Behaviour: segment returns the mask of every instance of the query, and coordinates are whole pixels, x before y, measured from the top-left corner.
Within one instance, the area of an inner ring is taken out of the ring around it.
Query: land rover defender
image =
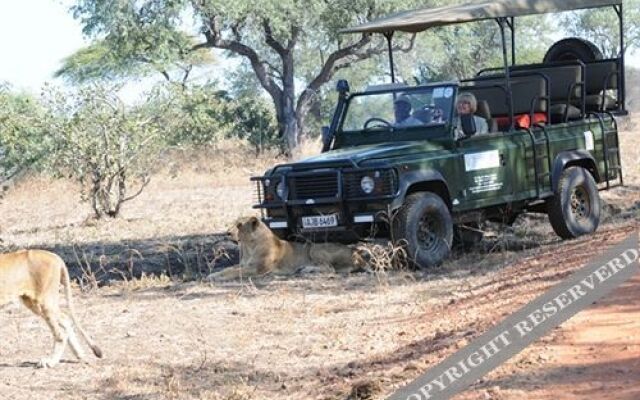
[[[344,32],[382,33],[390,43],[394,31],[419,32],[434,26],[491,19],[498,23],[503,45],[504,67],[481,71],[474,77],[458,82],[445,82],[414,86],[395,84],[373,87],[359,93],[352,93],[346,80],[338,83],[339,100],[330,126],[323,129],[323,152],[317,156],[293,163],[274,166],[262,176],[253,178],[258,190],[257,208],[261,209],[264,222],[280,237],[351,242],[373,236],[385,236],[405,246],[409,257],[416,266],[426,268],[442,262],[450,253],[455,235],[463,236],[486,220],[510,224],[523,212],[547,213],[553,229],[560,237],[568,239],[594,232],[599,224],[601,209],[599,192],[623,184],[616,115],[625,114],[624,46],[621,0],[546,1],[541,9],[534,1],[498,1],[412,11],[349,29]],[[571,38],[556,43],[539,64],[520,65],[516,64],[514,18],[518,16],[607,6],[619,15],[621,36],[619,57],[605,59],[597,48],[586,40]],[[473,94],[477,102],[476,115],[486,120],[489,132],[478,134],[474,119],[457,113],[455,105],[457,97],[463,92]],[[511,29],[511,61],[508,56],[506,33]],[[390,73],[394,77],[392,56]]]

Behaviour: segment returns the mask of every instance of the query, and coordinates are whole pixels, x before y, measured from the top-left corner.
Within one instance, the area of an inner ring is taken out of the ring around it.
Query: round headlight
[[[368,176],[366,176],[361,179],[361,187],[362,191],[366,194],[371,194],[374,190],[375,186],[375,182],[374,179]]]
[[[280,199],[284,199],[285,193],[285,183],[284,179],[281,179],[276,188],[276,193]]]

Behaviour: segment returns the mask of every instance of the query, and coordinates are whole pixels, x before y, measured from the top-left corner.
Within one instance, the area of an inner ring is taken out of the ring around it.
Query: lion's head
[[[250,217],[244,217],[237,220],[228,231],[228,234],[236,241],[245,242],[257,240],[263,240],[268,238],[273,235],[267,226],[255,216]]]

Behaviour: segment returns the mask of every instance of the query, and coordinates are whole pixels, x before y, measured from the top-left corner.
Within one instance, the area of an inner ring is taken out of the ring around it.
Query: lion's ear
[[[259,224],[259,220],[255,217],[251,217],[249,221],[249,222],[252,230],[258,229],[257,228]]]

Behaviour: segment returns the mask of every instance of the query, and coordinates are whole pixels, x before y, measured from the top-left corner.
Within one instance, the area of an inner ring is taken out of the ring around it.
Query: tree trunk
[[[282,83],[281,110],[281,114],[282,120],[278,121],[280,127],[286,141],[288,152],[294,152],[299,143],[300,126],[298,124],[296,105],[295,86],[294,65],[293,52],[289,51],[283,55]]]
[[[287,153],[295,150],[299,143],[300,129],[298,114],[293,99],[294,93],[288,95],[283,94],[280,98],[281,99],[273,98],[276,108],[276,119],[278,123],[279,136],[283,141],[286,146]]]

